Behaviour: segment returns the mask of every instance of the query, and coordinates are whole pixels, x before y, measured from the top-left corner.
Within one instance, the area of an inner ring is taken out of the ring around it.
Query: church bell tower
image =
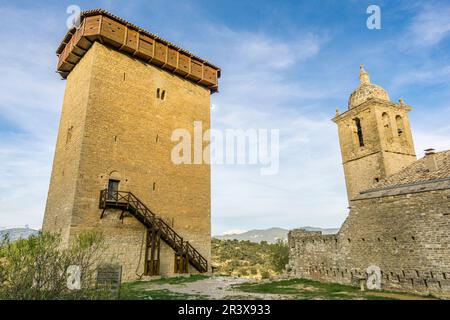
[[[361,64],[360,71],[360,83],[350,96],[348,104],[348,110],[342,113],[337,110],[333,121],[337,124],[348,197],[349,201],[353,199],[361,192],[368,189],[379,181],[397,172],[406,167],[416,160],[408,113],[411,109],[401,98],[398,104],[391,102],[388,93],[380,86],[371,83],[369,75]]]

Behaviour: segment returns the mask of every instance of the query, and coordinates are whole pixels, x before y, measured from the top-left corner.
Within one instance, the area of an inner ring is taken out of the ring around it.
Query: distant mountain
[[[21,239],[25,239],[33,235],[37,235],[40,231],[28,228],[15,228],[7,229],[1,228],[0,231],[0,240],[1,240],[6,236],[8,236],[9,240],[13,241]]]
[[[270,229],[258,230],[252,230],[240,233],[228,234],[214,236],[214,238],[222,240],[230,240],[249,241],[258,243],[262,241],[266,241],[269,243],[275,243],[279,238],[287,242],[287,235],[289,230],[281,228],[268,228]],[[337,233],[339,229],[334,228],[326,229],[311,227],[302,227],[302,229],[309,231],[322,231],[323,234],[333,234]]]

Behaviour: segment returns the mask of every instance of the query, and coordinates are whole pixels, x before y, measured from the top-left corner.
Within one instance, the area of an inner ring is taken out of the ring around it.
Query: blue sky
[[[364,64],[373,82],[384,87],[394,102],[401,98],[414,108],[410,115],[417,153],[420,158],[425,148],[432,147],[438,150],[450,149],[450,3],[445,1],[219,1],[45,1],[6,1],[0,0],[0,98],[0,206],[0,226],[40,226],[42,221],[65,82],[55,74],[56,57],[54,52],[66,31],[67,7],[73,3],[84,9],[102,7],[207,59],[221,67],[220,93],[213,95],[212,125],[216,128],[280,128],[280,173],[273,176],[261,176],[258,166],[216,166],[212,168],[212,218],[214,234],[236,229],[244,230],[276,226],[290,228],[304,226],[339,227],[347,215],[346,194],[336,129],[331,120],[336,108],[346,109],[348,96],[358,84],[359,65]],[[366,26],[366,9],[371,3],[381,6],[382,30],[369,30]]]

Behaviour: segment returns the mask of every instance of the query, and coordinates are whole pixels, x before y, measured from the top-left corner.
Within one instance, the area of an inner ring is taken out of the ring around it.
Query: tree
[[[271,247],[272,253],[272,263],[274,267],[277,272],[282,272],[285,268],[286,264],[288,264],[289,260],[289,250],[288,246],[286,242],[280,239],[274,244],[273,243]]]

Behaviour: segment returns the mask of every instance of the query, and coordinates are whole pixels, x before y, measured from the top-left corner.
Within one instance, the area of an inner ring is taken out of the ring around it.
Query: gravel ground
[[[214,277],[194,282],[179,284],[158,284],[152,285],[152,288],[146,290],[168,290],[177,293],[201,296],[211,300],[222,299],[240,299],[244,298],[247,299],[270,300],[287,299],[288,296],[273,294],[263,294],[242,292],[231,287],[234,285],[252,281],[248,279],[233,277]]]

